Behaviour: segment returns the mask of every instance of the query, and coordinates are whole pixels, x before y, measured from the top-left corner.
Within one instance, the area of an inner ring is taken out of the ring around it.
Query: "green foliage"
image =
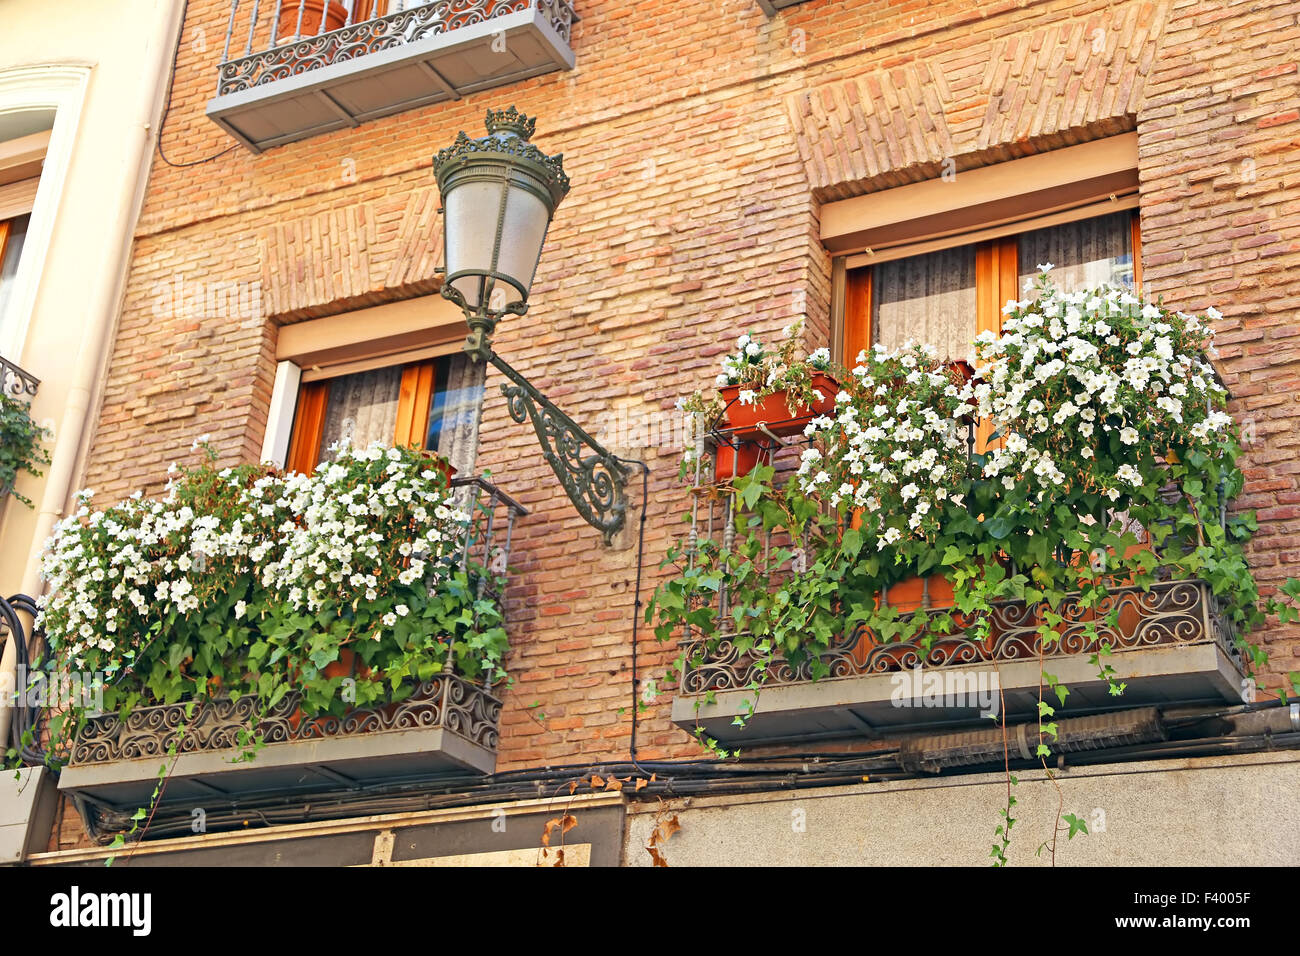
[[[14,490],[14,485],[21,472],[39,477],[42,473],[41,468],[50,464],[49,453],[42,443],[51,437],[50,431],[36,424],[31,417],[29,404],[0,391],[0,490],[11,495],[28,506],[32,506],[31,500]]]
[[[51,586],[39,618],[57,670],[103,675],[103,708],[123,715],[143,706],[256,694],[260,706],[242,735],[246,760],[260,747],[259,719],[291,692],[299,692],[304,718],[402,700],[419,683],[450,667],[470,680],[499,679],[507,643],[501,605],[502,573],[466,557],[465,539],[482,540],[487,514],[463,512],[442,470],[422,451],[372,448],[346,451],[308,477],[252,465],[218,470],[210,448],[200,466],[180,468],[165,499],[154,501],[133,498],[99,512],[85,507],[57,527],[42,568]],[[86,721],[86,707],[74,707],[51,716],[50,760],[56,760]]]

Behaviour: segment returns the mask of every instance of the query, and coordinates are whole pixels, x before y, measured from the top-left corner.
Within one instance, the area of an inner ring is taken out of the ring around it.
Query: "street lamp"
[[[553,213],[570,189],[560,155],[549,157],[528,141],[536,122],[514,108],[486,113],[487,137],[472,140],[462,130],[452,145],[436,154],[433,164],[442,199],[445,265],[442,295],[463,309],[470,331],[463,348],[472,360],[490,362],[512,382],[501,387],[515,422],[531,421],[547,460],[580,514],[610,541],[626,521],[625,485],[632,462],[612,455],[494,352],[491,337],[503,316],[526,314],[530,290]]]

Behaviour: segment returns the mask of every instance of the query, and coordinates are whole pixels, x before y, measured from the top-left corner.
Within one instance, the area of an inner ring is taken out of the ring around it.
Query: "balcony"
[[[202,699],[187,716],[187,702],[134,709],[123,719],[113,712],[91,717],[72,745],[59,780],[59,790],[73,797],[91,835],[102,841],[130,824],[131,813],[149,803],[163,765],[167,767],[167,784],[159,804],[159,820],[184,815],[195,805],[210,813],[250,800],[273,798],[285,805],[310,803],[314,795],[382,785],[408,785],[445,778],[491,773],[495,768],[501,700],[489,678],[475,683],[454,671],[453,652],[448,647],[446,669],[417,684],[403,700],[353,710],[341,716],[303,716],[301,697],[295,690],[279,700],[259,721],[260,701],[255,697]],[[459,550],[461,568],[494,565],[505,568],[514,522],[527,511],[484,478],[454,479],[458,495],[484,515]],[[478,600],[502,600],[485,578],[478,578]],[[263,741],[258,749],[245,746],[249,729],[255,725]]]
[[[435,0],[355,23],[353,12],[384,8],[384,0],[371,4],[355,0],[346,8],[332,2],[333,19],[325,17],[317,5],[303,6],[301,16],[292,0],[233,0],[218,77],[217,96],[208,104],[207,115],[254,153],[406,110],[454,99],[575,66],[570,38],[575,16],[569,0]]]
[[[1059,643],[1040,648],[1038,610],[1021,602],[997,602],[987,645],[964,634],[920,635],[908,641],[879,642],[860,629],[836,641],[820,658],[829,675],[813,681],[810,660],[795,668],[782,660],[762,678],[751,654],[739,652],[732,641],[723,641],[710,655],[688,636],[684,643],[687,666],[671,712],[674,722],[692,732],[698,727],[724,744],[868,735],[891,730],[979,721],[979,691],[991,688],[1002,693],[989,697],[1012,718],[1036,715],[1040,689],[1040,649],[1044,667],[1070,688],[1068,711],[1083,712],[1166,703],[1240,702],[1245,672],[1234,629],[1207,585],[1196,580],[1159,582],[1146,592],[1136,587],[1113,590],[1100,606],[1083,612],[1070,598],[1063,604]],[[1113,653],[1107,660],[1126,687],[1121,697],[1111,696],[1090,658],[1106,642]],[[751,685],[762,680],[756,711],[741,728],[733,723],[756,698]],[[1084,635],[1086,621],[1099,622],[1116,610],[1116,625],[1100,625],[1094,638]]]
[[[763,12],[770,18],[776,16],[778,12],[786,8],[791,7],[803,2],[805,0],[757,0],[758,5]]]

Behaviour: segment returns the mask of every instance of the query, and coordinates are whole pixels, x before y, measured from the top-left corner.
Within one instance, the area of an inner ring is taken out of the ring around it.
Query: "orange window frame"
[[[320,461],[331,379],[302,384],[299,391],[286,461],[286,470],[309,474]],[[431,360],[408,365],[403,368],[400,386],[397,420],[393,440],[394,446],[410,446],[422,449],[427,439],[429,414],[436,383],[435,362]]]

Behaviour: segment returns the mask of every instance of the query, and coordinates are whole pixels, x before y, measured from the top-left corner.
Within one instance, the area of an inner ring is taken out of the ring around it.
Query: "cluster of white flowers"
[[[1125,288],[1105,286],[1071,292],[1058,290],[1044,273],[1025,286],[1037,296],[1006,303],[1001,335],[983,331],[975,341],[982,366],[977,380],[968,386],[962,397],[979,408],[1006,440],[987,457],[986,474],[1012,489],[1021,481],[1038,501],[1061,486],[1090,487],[1114,500],[1144,482],[1143,469],[1171,448],[1209,446],[1232,423],[1229,416],[1215,407],[1225,395],[1204,355],[1211,347],[1212,327],[1197,317],[1144,302]]]
[[[908,342],[894,352],[881,345],[859,355],[851,378],[837,395],[834,415],[815,418],[804,431],[815,443],[803,452],[798,478],[804,493],[824,498],[835,508],[846,506],[858,512],[862,527],[875,536],[878,550],[896,543],[905,535],[927,536],[937,528],[944,501],[960,504],[962,487],[969,469],[966,425],[960,419],[971,409],[962,403],[958,384],[937,361],[934,347]]]
[[[724,386],[748,380],[748,370],[755,369],[761,365],[765,356],[765,351],[760,341],[745,332],[736,340],[736,352],[725,356],[721,363],[722,371],[717,377],[717,386]]]
[[[42,561],[42,573],[49,586],[37,620],[56,647],[80,667],[91,652],[124,652],[139,645],[150,624],[196,611],[240,574],[255,573],[273,601],[313,614],[329,601],[338,606],[374,599],[394,582],[408,586],[421,579],[439,557],[453,553],[471,516],[456,507],[444,480],[418,452],[375,446],[365,449],[345,448],[310,475],[228,469],[207,475],[205,483],[173,483],[162,500],[144,500],[139,494],[105,511],[90,511],[91,491],[81,492],[81,508],[55,526]],[[241,620],[249,610],[242,599],[233,608],[234,617]]]

